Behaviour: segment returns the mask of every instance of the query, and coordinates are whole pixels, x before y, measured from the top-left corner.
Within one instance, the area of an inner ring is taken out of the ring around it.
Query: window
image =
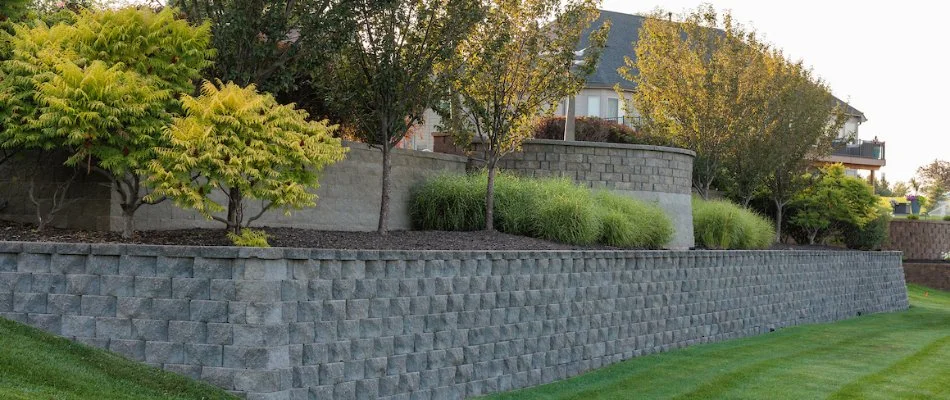
[[[587,116],[594,117],[600,117],[600,96],[588,96],[588,109]]]
[[[608,98],[607,103],[606,118],[616,122],[620,122],[618,117],[620,117],[620,106],[619,99],[615,98]]]

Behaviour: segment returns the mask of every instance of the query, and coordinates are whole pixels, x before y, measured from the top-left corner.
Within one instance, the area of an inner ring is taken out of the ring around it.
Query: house
[[[574,115],[578,117],[596,117],[635,127],[641,122],[637,110],[624,110],[625,104],[632,105],[632,96],[637,84],[621,77],[617,69],[624,66],[626,57],[635,58],[634,48],[639,37],[639,31],[646,17],[610,11],[602,10],[598,20],[593,23],[579,43],[577,49],[587,48],[589,33],[607,20],[611,21],[611,30],[596,70],[587,78],[585,86],[574,98]],[[819,160],[818,164],[843,163],[850,175],[857,175],[857,171],[868,171],[872,180],[875,172],[885,165],[885,143],[875,139],[870,141],[859,139],[859,126],[868,119],[863,113],[846,102],[834,99],[844,106],[848,118],[839,135],[839,140],[832,155]],[[434,150],[437,143],[447,141],[438,132],[439,117],[431,110],[426,113],[425,123],[412,133],[402,146],[419,150]],[[556,115],[567,115],[569,99],[564,99],[555,111]],[[614,86],[621,88],[619,95]]]

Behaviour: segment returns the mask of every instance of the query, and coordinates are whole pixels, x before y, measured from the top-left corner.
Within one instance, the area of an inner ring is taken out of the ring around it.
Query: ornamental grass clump
[[[628,248],[663,248],[672,237],[672,224],[658,207],[606,191],[595,192],[562,178],[534,179],[499,173],[495,185],[495,226],[500,232],[580,245],[600,244]],[[432,178],[412,191],[410,205],[410,215],[416,229],[431,230],[469,231],[483,229],[485,216],[485,196],[487,175],[482,173],[462,176],[446,175]]]
[[[724,200],[702,200],[697,198],[692,201],[693,215],[694,235],[696,246],[711,249],[760,249],[767,248],[773,244],[775,235],[773,224],[766,218],[756,213]]]
[[[672,223],[658,206],[633,199],[607,191],[599,191],[594,195],[600,210],[602,227],[599,242],[604,244],[619,247],[661,248],[672,239],[673,233]]]

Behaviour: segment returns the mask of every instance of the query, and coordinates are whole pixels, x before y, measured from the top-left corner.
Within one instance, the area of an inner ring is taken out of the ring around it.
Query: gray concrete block
[[[239,301],[252,302],[277,302],[281,301],[281,285],[279,281],[235,281],[235,299]]]
[[[277,346],[275,347],[254,347],[248,348],[245,354],[245,363],[248,368],[257,369],[265,369],[269,370],[285,368],[290,368],[289,353],[287,346]]]
[[[126,297],[120,297],[116,299],[116,311],[115,316],[119,318],[125,318],[144,319],[152,316],[152,298]]]
[[[32,273],[50,273],[51,255],[49,254],[37,254],[25,252],[20,254],[17,266],[17,272]]]
[[[32,279],[32,288],[31,292],[40,293],[61,294],[66,293],[66,284],[64,275],[60,274],[34,273]]]
[[[206,343],[207,331],[207,324],[202,322],[188,321],[181,321],[171,320],[168,326],[169,341],[173,342],[198,344],[202,343]]]
[[[356,382],[342,382],[334,385],[333,399],[338,400],[356,400]]]
[[[66,315],[61,318],[61,335],[68,337],[79,337],[92,338],[96,336],[96,321],[95,317],[88,316]]]
[[[132,319],[132,333],[133,339],[139,340],[156,341],[168,341],[168,321],[164,320],[138,319]]]
[[[344,362],[331,362],[319,365],[319,378],[322,385],[335,385],[343,382],[344,376]]]
[[[153,256],[121,255],[119,266],[119,275],[142,277],[155,277],[156,273],[157,257]]]
[[[210,283],[210,279],[186,278],[172,278],[172,297],[178,299],[207,300],[211,299]]]
[[[184,345],[181,343],[177,343],[157,341],[147,341],[145,344],[145,361],[150,363],[169,364],[184,364]]]
[[[156,298],[152,300],[152,310],[154,318],[160,318],[167,319],[171,321],[186,321],[190,319],[190,303],[188,300],[180,299],[166,299]]]
[[[61,274],[86,274],[86,264],[88,256],[80,254],[53,254],[51,259],[50,270],[52,273]]]
[[[206,341],[208,344],[229,345],[233,343],[233,328],[231,324],[225,323],[207,323],[207,336]]]
[[[13,311],[19,313],[47,313],[47,295],[44,293],[13,293]]]
[[[248,302],[246,311],[248,324],[280,324],[283,320],[283,304],[278,302]]]
[[[134,296],[134,277],[130,276],[108,275],[99,276],[99,294],[106,296],[126,297],[130,297]]]
[[[86,269],[88,274],[97,275],[118,275],[119,267],[118,269],[120,257],[116,255],[90,255],[87,261]]]
[[[206,366],[202,368],[200,379],[215,386],[226,389],[235,389],[234,380],[235,375],[238,371],[231,368],[209,367]]]
[[[193,270],[193,278],[216,279],[232,279],[232,264],[233,260],[226,258],[206,258],[200,257],[194,259]]]
[[[192,300],[190,302],[190,319],[194,321],[209,322],[217,322],[222,323],[228,321],[228,302],[222,301]]]
[[[66,293],[76,295],[100,295],[100,277],[96,275],[65,275]]]
[[[60,294],[49,294],[47,301],[47,309],[50,314],[59,315],[77,315],[81,314],[81,297],[76,295]],[[12,296],[10,297],[11,305],[10,310],[4,310],[3,302],[4,302],[2,293],[0,296],[0,311],[12,311]]]
[[[106,317],[96,317],[96,333],[95,338],[102,338],[115,339],[132,340],[132,335],[131,320],[127,319],[112,318]]]
[[[47,332],[54,335],[62,335],[62,315],[44,314],[28,314],[27,321],[29,325]]]
[[[136,297],[159,298],[172,298],[171,287],[171,278],[166,277],[136,276],[134,283]]]
[[[243,370],[235,371],[234,380],[234,386],[236,390],[261,393],[274,392],[280,390],[280,371]]]
[[[0,292],[30,292],[32,287],[32,273],[12,272],[0,272]]]
[[[145,341],[136,340],[110,339],[109,350],[120,354],[132,360],[139,361],[145,361]]]
[[[176,278],[191,278],[194,274],[194,257],[177,257],[159,256],[156,262],[156,275],[160,276]]]
[[[216,367],[221,367],[223,363],[223,347],[220,345],[215,345],[191,343],[184,343],[184,356],[186,364]]]

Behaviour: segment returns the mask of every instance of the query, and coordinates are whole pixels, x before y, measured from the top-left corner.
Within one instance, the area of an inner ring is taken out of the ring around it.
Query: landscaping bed
[[[578,246],[495,232],[476,231],[466,232],[420,231],[392,231],[386,237],[373,232],[324,231],[290,228],[260,228],[268,232],[270,245],[275,247],[355,249],[388,250],[392,249],[407,250],[561,250],[584,249],[615,249],[610,247],[596,245]],[[0,241],[95,243],[125,243],[171,245],[226,246],[234,245],[222,229],[197,229],[137,232],[132,239],[124,239],[116,232],[90,231],[48,228],[41,232],[36,232],[33,225],[0,221]]]

